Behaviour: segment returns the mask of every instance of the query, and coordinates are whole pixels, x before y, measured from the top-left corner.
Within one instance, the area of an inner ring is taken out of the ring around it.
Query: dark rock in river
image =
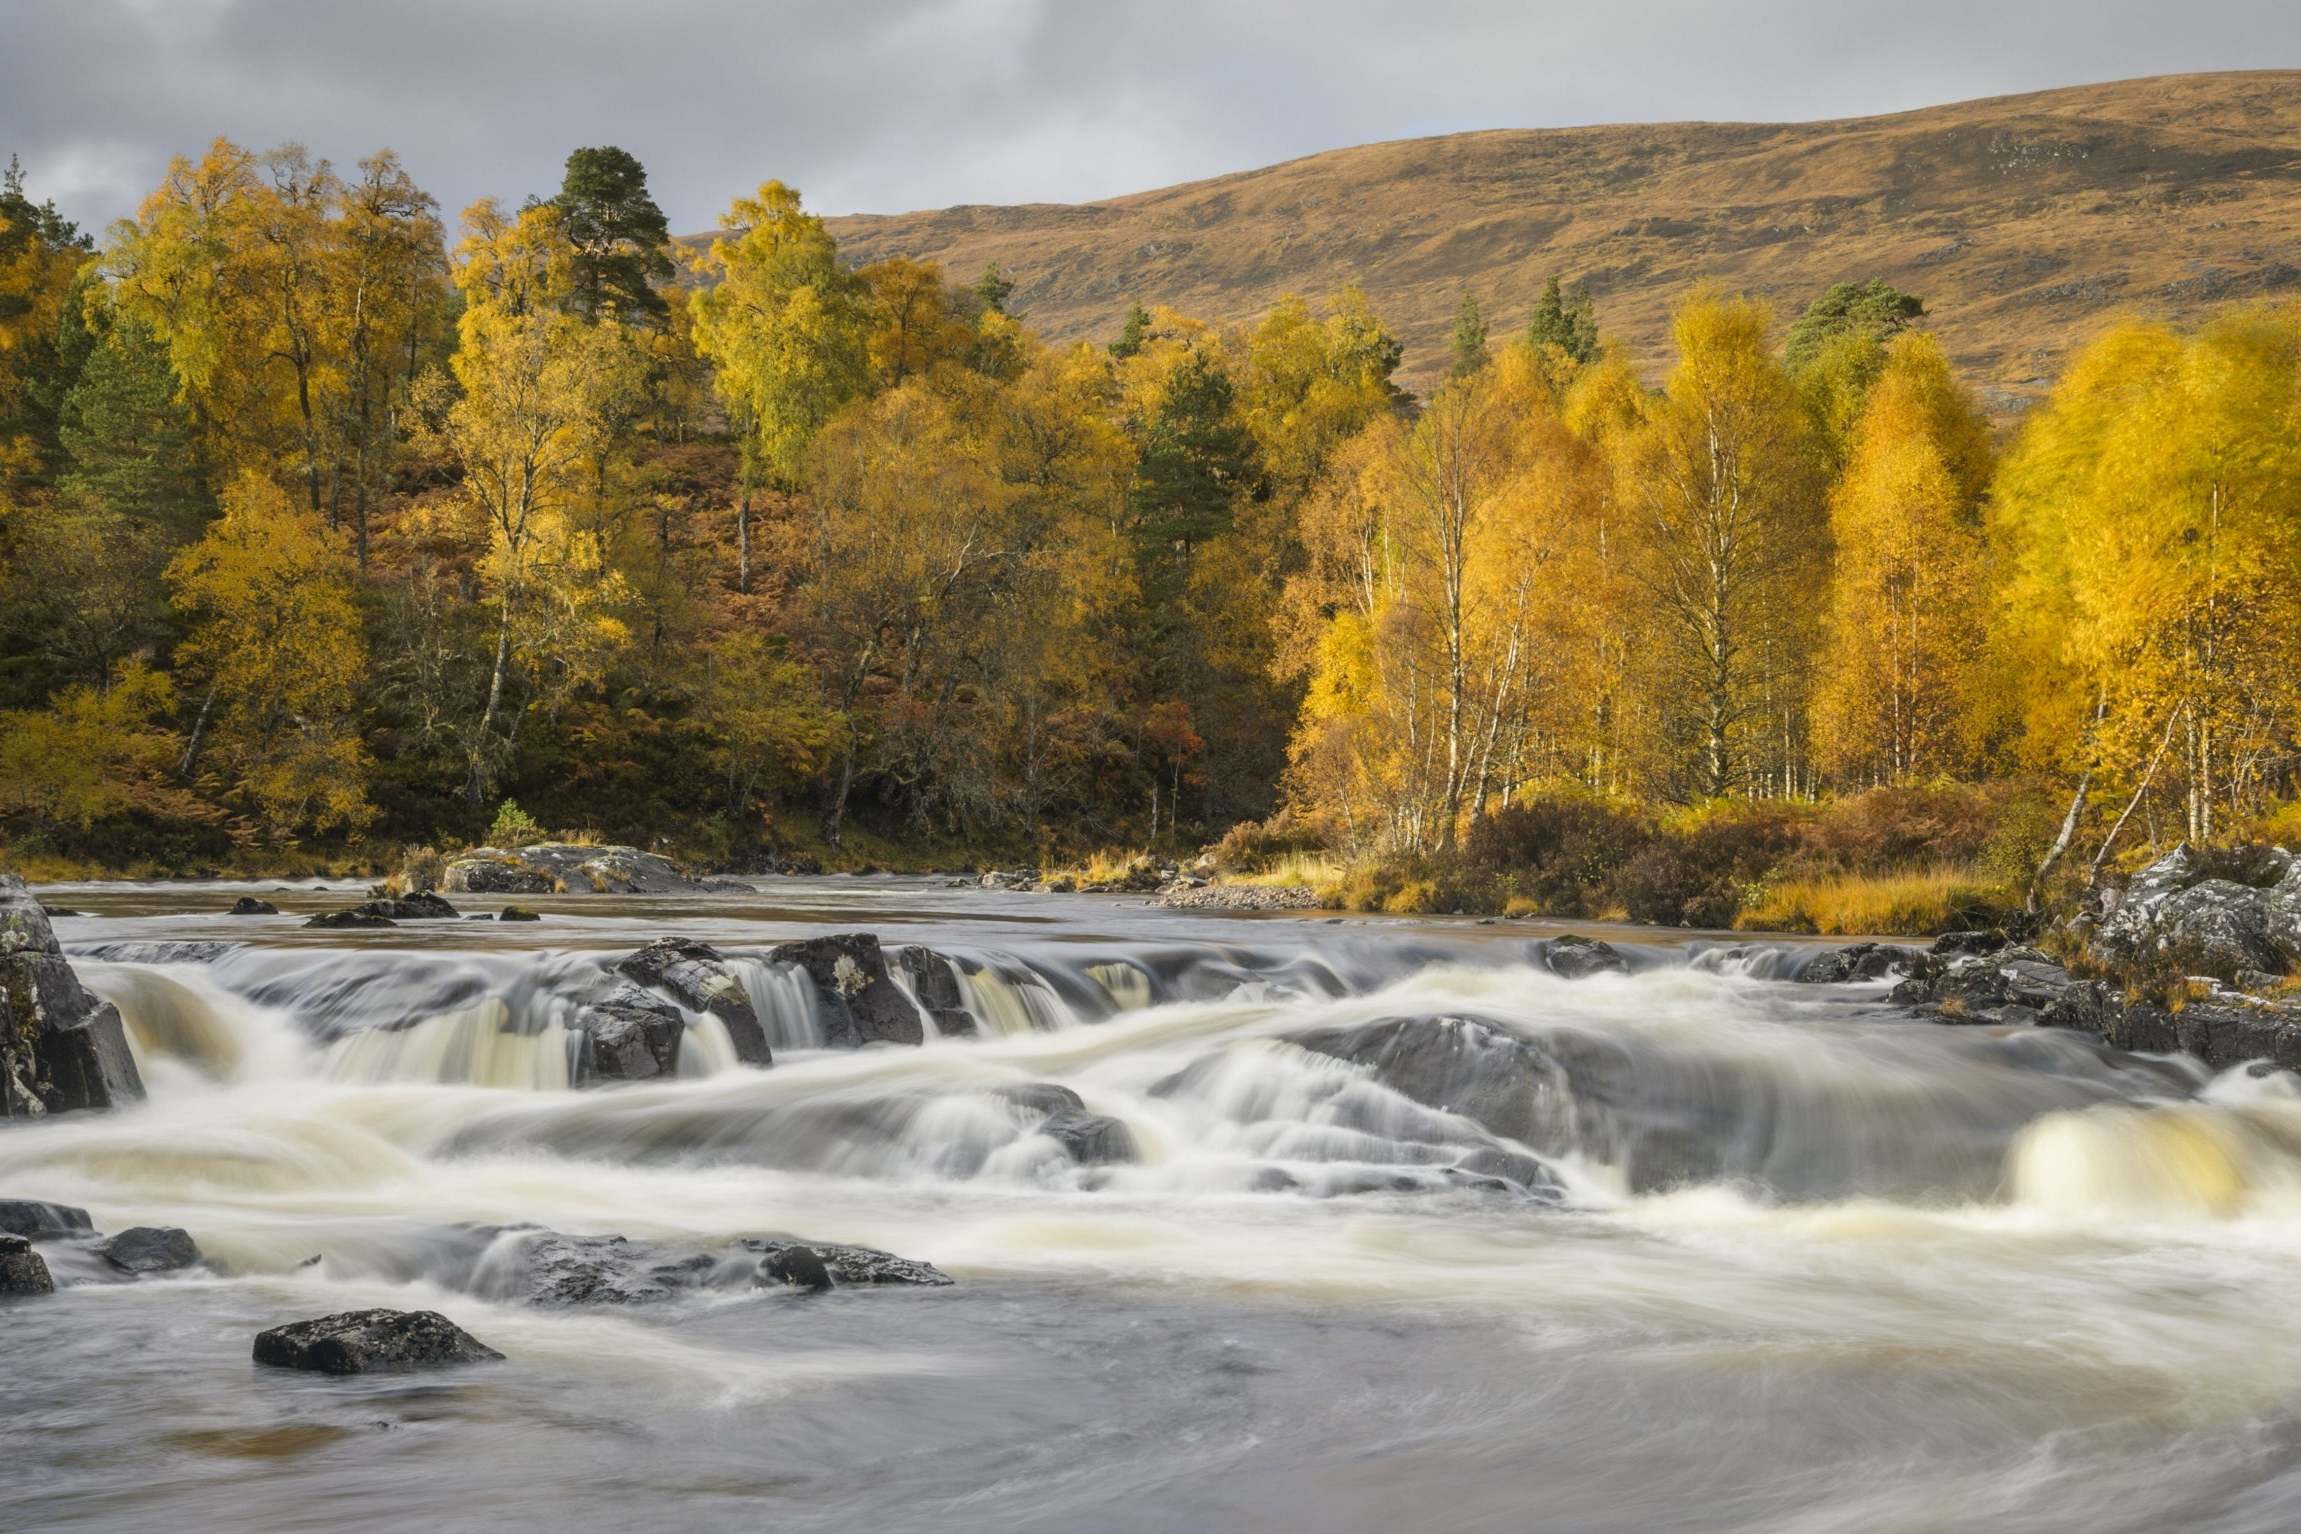
[[[133,1227],[108,1238],[95,1248],[112,1266],[126,1272],[137,1274],[178,1270],[195,1266],[201,1261],[201,1255],[191,1236],[180,1228]]]
[[[816,1255],[839,1285],[901,1285],[935,1287],[951,1286],[955,1281],[930,1264],[872,1248],[775,1237],[742,1238],[736,1245],[761,1256],[761,1275],[764,1282],[767,1262],[793,1248],[805,1248]]]
[[[308,928],[329,929],[362,929],[395,927],[398,923],[392,918],[363,909],[356,908],[318,914],[308,919],[303,925]]]
[[[924,1027],[918,1009],[889,976],[878,938],[869,932],[823,936],[780,945],[769,952],[768,960],[802,967],[816,987],[827,1042],[836,1047],[856,1047],[875,1042],[915,1045],[924,1041]]]
[[[143,1097],[142,1083],[117,1009],[86,991],[64,957],[44,911],[14,875],[0,875],[0,1119],[41,1116],[51,1112],[106,1108]]]
[[[344,1313],[293,1323],[262,1332],[255,1339],[252,1358],[260,1364],[341,1375],[379,1371],[428,1368],[501,1360],[504,1355],[480,1342],[437,1312],[374,1309]]]
[[[546,1230],[509,1232],[489,1251],[479,1287],[493,1297],[518,1299],[535,1306],[634,1305],[661,1302],[710,1284],[721,1265],[711,1254],[634,1241],[622,1236],[577,1237]]]
[[[279,915],[277,906],[272,902],[251,896],[242,896],[234,901],[227,914],[235,916]]]
[[[1997,952],[2009,946],[2011,940],[2003,930],[1990,929],[1946,932],[1936,938],[1928,952],[1936,956],[1983,955]]]
[[[52,1294],[56,1288],[43,1256],[33,1250],[29,1240],[17,1234],[0,1234],[0,1296],[24,1296]]]
[[[675,1007],[624,981],[583,1009],[576,1025],[585,1039],[578,1080],[611,1080],[636,1081],[675,1074],[686,1024]]]
[[[1035,1114],[1042,1118],[1061,1113],[1084,1113],[1084,1103],[1077,1093],[1066,1087],[1052,1083],[1019,1083],[991,1088],[991,1094],[1030,1114]]]
[[[946,1037],[971,1036],[976,1032],[976,1021],[965,1005],[964,996],[950,959],[924,946],[910,945],[896,950],[896,959],[910,983],[911,992],[918,1006],[934,1021],[939,1034]]]
[[[1568,979],[1577,979],[1599,973],[1627,973],[1628,965],[1623,956],[1607,942],[1578,934],[1567,934],[1542,944],[1540,961],[1552,974]]]
[[[0,1233],[23,1237],[36,1241],[71,1238],[89,1235],[92,1231],[91,1218],[86,1210],[71,1206],[31,1200],[0,1200]]]
[[[1847,983],[1882,979],[1918,957],[1913,950],[1894,945],[1865,942],[1822,953],[1809,961],[1796,974],[1796,981],[1815,984]]]
[[[539,913],[514,905],[506,905],[498,914],[497,919],[504,922],[535,922],[541,919]]]
[[[708,944],[667,937],[650,943],[619,961],[615,970],[638,984],[666,992],[690,1010],[710,1014],[725,1026],[740,1061],[761,1066],[771,1062],[768,1038],[743,985],[728,968],[720,952]]]
[[[372,899],[354,908],[357,913],[381,917],[393,922],[415,920],[452,919],[459,915],[457,908],[437,893],[419,891],[402,897],[388,897]]]
[[[805,1244],[793,1244],[771,1252],[761,1259],[758,1270],[758,1281],[763,1285],[771,1282],[806,1291],[819,1292],[832,1288],[832,1277],[822,1257]]]
[[[1140,1159],[1135,1139],[1124,1123],[1111,1117],[1074,1111],[1064,1111],[1052,1115],[1039,1125],[1035,1132],[1055,1140],[1072,1160],[1083,1165],[1129,1163]]]

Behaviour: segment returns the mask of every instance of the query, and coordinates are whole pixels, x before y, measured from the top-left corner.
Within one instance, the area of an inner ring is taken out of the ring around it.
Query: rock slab
[[[0,1119],[41,1116],[55,1112],[109,1108],[144,1097],[144,1090],[118,1011],[86,990],[63,955],[44,910],[14,875],[0,875]]]

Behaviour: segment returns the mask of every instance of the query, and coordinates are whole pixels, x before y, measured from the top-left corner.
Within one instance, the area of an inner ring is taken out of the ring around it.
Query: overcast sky
[[[953,203],[1096,199],[1348,144],[1472,128],[1691,118],[1769,120],[1867,114],[1983,95],[2163,72],[2301,65],[2301,0],[1323,0],[255,0],[0,0],[0,154],[20,154],[31,190],[92,228],[132,210],[175,152],[195,153],[218,133],[260,148],[292,137],[342,163],[389,144],[452,214],[476,196],[549,193],[569,148],[614,142],[639,155],[676,230],[707,228],[733,194],[779,176],[823,212],[894,211]]]

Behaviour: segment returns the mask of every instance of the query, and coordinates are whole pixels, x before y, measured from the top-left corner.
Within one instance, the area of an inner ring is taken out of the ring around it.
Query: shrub
[[[1815,869],[1861,873],[1975,861],[1999,828],[2002,795],[1971,787],[1953,785],[1873,789],[1836,799],[1819,808],[1804,828],[1800,861]]]
[[[1568,916],[1593,916],[1607,904],[1608,887],[1615,874],[1648,844],[1653,833],[1642,819],[1604,798],[1583,794],[1552,794],[1508,806],[1474,820],[1464,840],[1462,859],[1466,873],[1500,883],[1541,913]]]
[[[489,845],[508,849],[543,841],[548,837],[544,827],[531,816],[519,808],[515,801],[507,798],[500,805],[489,830],[487,841]]]
[[[1259,872],[1287,858],[1306,858],[1326,851],[1325,840],[1314,829],[1283,810],[1261,822],[1244,821],[1233,825],[1208,851],[1220,872]]]
[[[1750,891],[1801,845],[1800,829],[1811,813],[1802,807],[1773,802],[1718,801],[1689,812],[1625,865],[1615,880],[1615,892],[1632,920],[1654,924],[1724,928],[1731,925]]]

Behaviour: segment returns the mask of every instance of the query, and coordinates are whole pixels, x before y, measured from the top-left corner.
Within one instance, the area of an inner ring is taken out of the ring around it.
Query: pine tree
[[[1460,379],[1486,366],[1489,359],[1487,347],[1487,327],[1475,297],[1465,292],[1458,311],[1453,333],[1450,378]]]

